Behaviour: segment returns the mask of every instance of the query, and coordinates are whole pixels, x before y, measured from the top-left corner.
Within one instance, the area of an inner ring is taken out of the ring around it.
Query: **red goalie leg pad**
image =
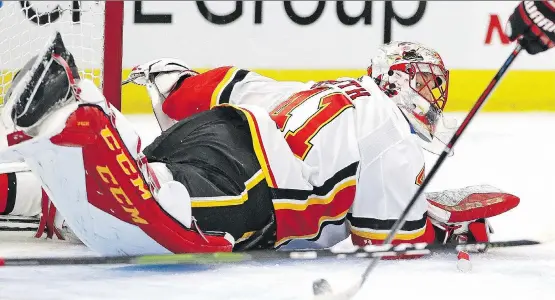
[[[398,245],[404,243],[434,243],[435,239],[435,231],[431,222],[429,218],[427,218],[425,227],[420,234],[412,238],[408,238],[399,239],[400,235],[396,235],[394,239],[391,244],[394,245]],[[379,245],[383,244],[384,239],[370,239],[359,236],[355,234],[351,234],[351,239],[354,245],[360,246],[373,245]],[[413,259],[422,257],[422,255],[398,255],[400,256],[388,257],[383,257],[383,259]]]
[[[51,138],[52,143],[63,146],[76,146],[82,148],[83,157],[86,175],[86,185],[87,197],[90,204],[120,220],[138,227],[155,241],[170,251],[176,253],[199,252],[228,252],[232,250],[233,244],[220,233],[199,233],[194,230],[186,228],[162,210],[148,188],[138,166],[122,140],[119,133],[103,110],[93,105],[80,105],[67,120],[65,129],[59,134]]]

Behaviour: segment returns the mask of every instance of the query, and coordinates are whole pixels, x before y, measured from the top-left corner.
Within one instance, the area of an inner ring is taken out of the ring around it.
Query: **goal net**
[[[121,87],[122,28],[123,24],[123,1],[0,1],[0,103],[4,103],[4,97],[10,86],[12,80],[18,69],[41,50],[54,36],[55,31],[59,31],[67,48],[73,53],[82,78],[87,78],[93,80],[97,86],[101,88],[106,98],[120,109]]]

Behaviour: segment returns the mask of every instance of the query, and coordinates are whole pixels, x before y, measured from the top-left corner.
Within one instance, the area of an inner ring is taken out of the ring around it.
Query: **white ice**
[[[471,256],[473,270],[469,273],[460,273],[455,267],[456,255],[437,255],[423,259],[407,261],[382,261],[371,275],[356,299],[533,299],[555,299],[555,169],[555,114],[546,113],[520,114],[502,114],[480,113],[455,147],[455,155],[447,160],[432,182],[429,191],[480,184],[490,184],[521,197],[521,204],[512,211],[491,220],[495,232],[493,240],[520,239],[537,239],[546,242],[539,246],[505,249],[495,249],[485,254]],[[343,288],[356,280],[368,263],[364,260],[329,260],[307,262],[289,262],[255,263],[209,267],[176,266],[140,267],[118,265],[102,266],[26,267],[0,267],[0,299],[204,299],[311,299],[311,283],[318,278],[326,278],[336,290]],[[0,236],[0,257],[8,257],[91,254],[84,246],[4,234]],[[131,116],[146,145],[158,132],[156,123],[152,117]],[[454,114],[460,120],[464,114]]]

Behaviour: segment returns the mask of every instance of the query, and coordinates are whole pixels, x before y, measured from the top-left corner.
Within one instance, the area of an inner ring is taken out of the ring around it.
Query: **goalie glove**
[[[530,54],[536,54],[547,50],[555,46],[555,1],[522,1],[516,8],[510,17],[506,31],[509,38],[512,41],[522,37],[520,42],[523,48]]]
[[[163,132],[177,122],[165,114],[162,110],[162,105],[170,93],[185,79],[198,74],[199,73],[191,69],[184,63],[178,59],[162,58],[145,63],[134,67],[126,80],[122,82],[122,85],[132,82],[146,87],[152,104],[153,111],[158,121],[160,127]]]
[[[452,190],[448,190],[440,192],[427,193],[426,197],[428,201],[428,215],[434,227],[436,235],[436,241],[443,244],[450,243],[459,243],[462,239],[469,243],[489,242],[489,234],[494,232],[489,224],[488,218],[507,212],[519,204],[519,198],[488,185],[481,186],[473,186]]]

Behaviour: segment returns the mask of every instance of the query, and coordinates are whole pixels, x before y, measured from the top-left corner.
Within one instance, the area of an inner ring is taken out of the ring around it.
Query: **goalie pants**
[[[207,111],[201,112],[179,122],[164,132],[144,149],[143,153],[150,162],[160,162],[166,164],[176,181],[180,182],[188,189],[192,202],[192,214],[201,230],[206,231],[222,231],[231,234],[236,240],[235,250],[244,250],[256,248],[272,248],[275,241],[274,211],[270,192],[253,148],[251,136],[247,121],[241,112],[231,107],[217,107]]]

